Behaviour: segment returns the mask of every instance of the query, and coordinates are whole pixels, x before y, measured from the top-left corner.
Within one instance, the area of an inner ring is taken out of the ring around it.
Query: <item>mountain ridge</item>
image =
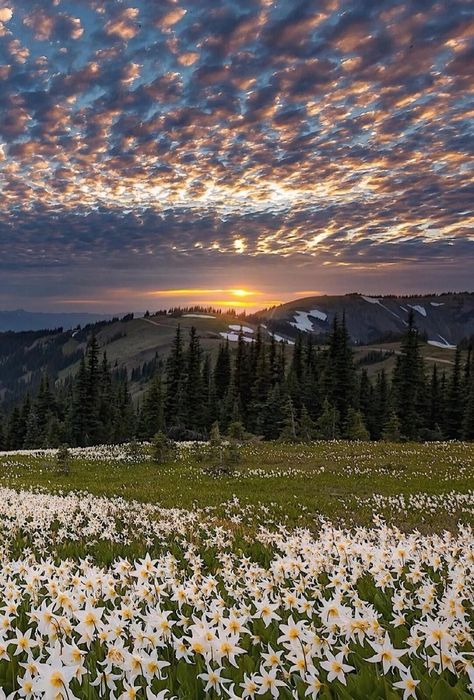
[[[448,292],[440,294],[406,295],[368,295],[357,293],[342,295],[322,295],[300,298],[255,314],[255,320],[264,322],[275,332],[293,337],[298,330],[324,336],[329,330],[336,315],[340,320],[344,314],[348,332],[354,344],[365,344],[394,339],[400,336],[406,328],[410,311],[414,313],[417,327],[432,346],[451,348],[465,338],[474,335],[474,292]]]

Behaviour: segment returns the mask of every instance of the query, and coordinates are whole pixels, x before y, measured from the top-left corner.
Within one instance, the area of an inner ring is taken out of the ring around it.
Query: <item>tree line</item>
[[[365,368],[357,369],[344,319],[335,319],[326,345],[320,347],[310,334],[298,334],[292,348],[272,337],[268,343],[259,327],[252,342],[241,332],[236,347],[232,349],[228,341],[221,343],[215,358],[203,350],[197,330],[193,327],[186,338],[178,325],[171,350],[165,362],[155,358],[146,369],[146,376],[154,372],[145,392],[138,402],[132,401],[126,371],[112,369],[93,335],[75,377],[53,388],[45,375],[34,398],[28,397],[0,422],[0,448],[5,449],[55,447],[64,443],[74,446],[124,442],[134,439],[146,440],[161,432],[174,439],[206,439],[216,424],[221,433],[243,438],[247,435],[256,435],[268,440],[281,439],[291,441],[319,439],[376,440],[409,440],[474,439],[474,352],[469,348],[464,359],[458,348],[450,373],[434,364],[430,371],[423,359],[419,334],[411,315],[392,374],[382,370],[372,379]]]

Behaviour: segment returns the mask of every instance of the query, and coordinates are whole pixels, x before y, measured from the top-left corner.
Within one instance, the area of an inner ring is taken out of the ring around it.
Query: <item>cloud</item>
[[[6,285],[15,266],[45,270],[116,266],[139,279],[141,270],[176,265],[177,255],[186,269],[203,270],[203,260],[213,261],[213,270],[261,261],[294,261],[281,269],[288,276],[303,261],[316,273],[344,267],[345,278],[363,269],[374,274],[386,264],[426,266],[446,270],[471,263],[473,210],[472,159],[473,21],[468,2],[430,3],[419,0],[403,3],[329,0],[318,3],[250,0],[215,2],[120,0],[12,0],[0,8],[0,138],[2,197],[0,220],[0,258]]]

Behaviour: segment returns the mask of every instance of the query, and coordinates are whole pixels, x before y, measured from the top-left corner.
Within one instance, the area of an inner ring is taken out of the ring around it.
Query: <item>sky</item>
[[[258,308],[311,294],[424,292],[474,289],[474,138],[474,11],[472,0],[303,0],[0,0],[0,309],[124,311],[197,303]]]

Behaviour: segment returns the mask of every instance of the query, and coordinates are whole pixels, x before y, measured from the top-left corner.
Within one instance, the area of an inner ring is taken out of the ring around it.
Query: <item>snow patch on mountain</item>
[[[327,314],[324,312],[320,311],[316,309],[314,309],[309,312],[309,315],[314,317],[317,318],[322,321],[326,321],[327,319]]]
[[[247,326],[242,326],[238,324],[229,324],[229,330],[239,332],[241,329],[243,333],[254,333],[254,329],[251,328]]]
[[[408,304],[409,307],[415,311],[416,311],[421,315],[425,317],[427,317],[427,313],[424,307],[420,305],[412,305]]]
[[[437,307],[444,306],[444,301],[443,303],[437,302],[430,302],[430,305],[434,307]]]
[[[225,339],[230,341],[228,342],[238,342],[240,334],[235,332],[229,332],[231,333],[224,332],[220,332],[220,336],[221,336]],[[243,340],[246,342],[255,342],[255,339],[247,336],[242,336]]]
[[[457,349],[456,348],[456,346],[451,344],[442,342],[440,341],[432,340],[428,340],[427,343],[432,346],[439,348],[453,350]]]
[[[216,317],[212,315],[201,314],[195,313],[189,313],[187,314],[183,314],[183,318],[206,318],[215,319]]]
[[[275,333],[270,333],[270,334],[277,342],[281,342],[282,341],[287,344],[290,345],[295,345],[295,342],[280,335]]]
[[[310,317],[316,318],[322,321],[327,321],[327,314],[316,309],[308,311],[296,311],[294,314],[294,321],[289,324],[301,331],[309,332],[313,331],[313,323]]]

